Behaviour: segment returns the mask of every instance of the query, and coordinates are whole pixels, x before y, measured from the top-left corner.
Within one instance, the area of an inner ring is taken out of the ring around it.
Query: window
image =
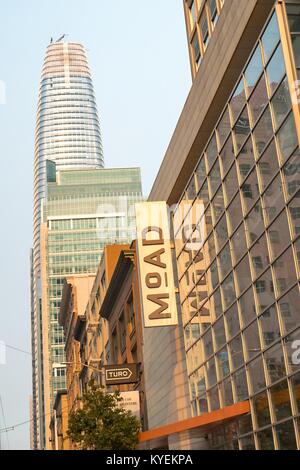
[[[209,41],[209,36],[208,23],[206,14],[205,9],[200,19],[200,27],[204,48],[205,50],[207,46]]]
[[[135,330],[135,315],[133,302],[133,298],[131,297],[127,303],[128,314],[129,322],[131,326],[131,332]]]
[[[191,29],[193,29],[195,24],[197,20],[197,9],[196,0],[192,0],[190,3],[189,10],[190,19],[190,23]]]
[[[197,32],[196,32],[192,40],[192,45],[193,49],[194,59],[197,65],[199,65],[201,57],[200,46],[198,37]]]
[[[121,349],[122,353],[126,348],[126,330],[125,317],[124,312],[123,312],[120,317],[119,324],[120,331]]]
[[[211,19],[213,25],[215,25],[218,19],[217,1],[215,0],[209,0],[209,4]]]

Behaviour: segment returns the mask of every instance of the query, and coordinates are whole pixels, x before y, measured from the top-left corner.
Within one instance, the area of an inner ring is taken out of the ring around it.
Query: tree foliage
[[[82,407],[76,411],[70,414],[68,436],[81,450],[134,450],[138,443],[138,437],[140,430],[140,424],[138,420],[130,411],[126,411],[122,406],[122,399],[118,391],[112,394],[106,392],[93,381],[90,381],[87,392],[81,397]]]

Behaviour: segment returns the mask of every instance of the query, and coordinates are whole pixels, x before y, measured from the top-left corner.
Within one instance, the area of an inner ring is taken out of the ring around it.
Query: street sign
[[[137,383],[139,380],[138,368],[138,364],[125,364],[121,365],[113,365],[105,366],[105,377],[106,385],[117,385]]]

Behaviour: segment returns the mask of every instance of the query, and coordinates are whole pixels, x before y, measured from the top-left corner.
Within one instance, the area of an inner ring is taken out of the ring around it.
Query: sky
[[[32,213],[34,134],[39,81],[46,48],[51,38],[57,39],[64,33],[68,34],[68,40],[84,44],[88,52],[101,124],[106,167],[141,166],[144,194],[148,196],[190,88],[191,82],[182,0],[153,0],[149,1],[131,0],[53,0],[49,1],[31,0],[11,0],[2,4],[0,20],[0,152],[1,164],[0,209],[1,224],[0,237],[1,256],[0,269],[1,302],[0,307],[0,342],[30,352],[30,279],[29,254],[32,243]],[[29,398],[31,394],[31,356],[8,348],[5,365],[0,365],[0,428],[9,427],[29,420]],[[29,425],[25,424],[8,433],[0,433],[2,449],[29,449]],[[7,100],[3,103],[3,89]]]

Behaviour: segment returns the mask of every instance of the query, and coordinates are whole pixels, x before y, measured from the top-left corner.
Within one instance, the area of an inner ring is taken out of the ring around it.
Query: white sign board
[[[131,391],[127,392],[120,392],[120,397],[124,400],[119,404],[127,411],[131,411],[133,415],[137,417],[140,421],[140,406],[139,391]]]
[[[174,279],[169,222],[169,213],[165,202],[137,203],[136,206],[137,240],[138,252],[138,262],[142,309],[145,328],[154,327],[170,326],[178,324],[178,315]]]

